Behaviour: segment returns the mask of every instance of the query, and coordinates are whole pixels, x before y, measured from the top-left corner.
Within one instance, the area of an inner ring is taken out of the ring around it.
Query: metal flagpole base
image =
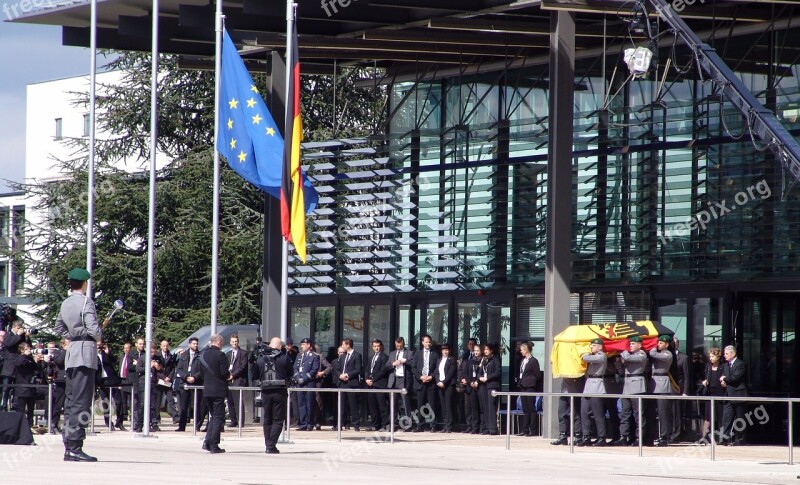
[[[288,445],[294,444],[294,442],[290,440],[286,439],[286,434],[283,430],[279,437],[278,443],[281,444],[290,444]]]

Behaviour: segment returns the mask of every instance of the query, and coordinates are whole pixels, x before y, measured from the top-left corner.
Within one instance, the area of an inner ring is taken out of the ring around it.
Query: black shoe
[[[116,429],[120,430],[121,431],[127,431],[127,430],[122,423],[116,425]]]
[[[257,423],[256,424],[260,423],[260,418],[256,417],[254,418],[253,419],[253,423]]]
[[[516,433],[514,436],[522,437],[523,436],[528,436],[529,434],[525,432],[518,432],[520,433]]]
[[[201,449],[205,451],[209,451],[209,449],[208,445],[206,441],[203,441]]]
[[[669,446],[669,442],[666,440],[657,440],[654,445],[657,447],[665,447]]]
[[[80,450],[75,450],[65,451],[64,456],[64,461],[85,462],[97,462],[97,458],[88,455],[79,449]]]
[[[613,441],[608,444],[611,446],[626,446],[630,444],[630,441],[625,438],[620,438],[618,439]]]
[[[210,449],[209,452],[212,454],[216,454],[225,453],[226,450],[218,447],[218,446],[215,447]]]
[[[276,448],[267,448],[265,451],[266,454],[278,454],[281,452]]]
[[[185,432],[185,428],[180,428],[180,427],[173,430],[176,432]]]
[[[602,438],[600,438],[593,443],[592,446],[598,447],[602,447],[609,446],[609,442]]]
[[[359,426],[354,426],[354,431],[359,432],[360,430]]]
[[[207,432],[207,428],[205,427],[204,427],[198,431],[202,432]]]
[[[592,443],[591,439],[578,439],[574,444],[574,446],[581,447],[590,446],[593,444]]]
[[[557,440],[550,442],[552,443],[549,444],[558,446],[561,445],[568,445],[568,439],[565,435],[561,435]]]
[[[316,425],[315,428],[317,430],[321,430],[321,425]]]

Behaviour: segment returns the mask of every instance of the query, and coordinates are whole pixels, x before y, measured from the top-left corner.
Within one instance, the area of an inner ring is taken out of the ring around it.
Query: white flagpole
[[[95,170],[95,126],[96,104],[96,66],[97,44],[97,0],[92,0],[90,10],[90,64],[89,109],[89,143],[88,166],[87,209],[87,231],[86,268],[90,275],[93,271],[93,243],[94,205]],[[92,283],[90,278],[87,289],[87,295],[92,296]]]
[[[157,121],[158,57],[158,42],[159,0],[153,0],[152,17],[151,75],[150,152],[149,209],[148,246],[147,291],[147,303],[145,357],[145,376],[143,424],[143,436],[150,436],[150,406],[152,389],[151,382],[151,354],[154,320],[154,300],[154,257],[155,235],[156,183]]]
[[[222,0],[216,0],[215,27],[215,90],[214,113],[214,144],[213,172],[212,247],[211,304],[211,334],[216,335],[218,315],[218,277],[219,255],[219,229],[220,209],[219,205],[220,179],[220,155],[216,145],[219,135],[220,98],[221,82],[221,62],[223,27]]]
[[[297,5],[290,0],[287,0],[287,8],[286,12],[287,20],[286,68],[286,88],[287,98],[285,104],[285,126],[288,126],[292,121],[294,115],[293,110],[293,99],[289,99],[290,87],[293,80],[293,69],[294,59],[292,58],[293,46],[294,41],[293,36],[295,17],[295,9]],[[285,343],[288,335],[288,241],[284,238],[282,244],[282,271],[281,294],[281,340]],[[284,142],[290,145],[290,151],[292,140],[284,138]],[[291,205],[291,200],[287,202]]]

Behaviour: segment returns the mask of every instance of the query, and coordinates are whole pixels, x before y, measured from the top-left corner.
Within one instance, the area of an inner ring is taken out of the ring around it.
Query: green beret
[[[596,339],[591,340],[591,344],[597,344],[602,345],[604,344],[603,340],[599,338],[594,338]]]
[[[658,337],[658,341],[665,342],[670,342],[674,339],[671,338],[673,337],[669,335],[664,334],[666,335],[661,335]]]
[[[74,268],[68,272],[68,278],[71,280],[82,281],[86,281],[90,279],[90,273],[86,269],[78,268]]]
[[[631,337],[630,337],[629,341],[631,342],[635,342],[642,343],[642,339],[640,336],[636,335]]]

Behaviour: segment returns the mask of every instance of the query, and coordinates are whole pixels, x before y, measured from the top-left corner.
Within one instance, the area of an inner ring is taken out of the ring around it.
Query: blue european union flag
[[[217,149],[227,160],[229,165],[247,181],[280,200],[284,141],[274,121],[228,33],[224,30],[222,51],[221,72],[220,116],[218,131]]]

